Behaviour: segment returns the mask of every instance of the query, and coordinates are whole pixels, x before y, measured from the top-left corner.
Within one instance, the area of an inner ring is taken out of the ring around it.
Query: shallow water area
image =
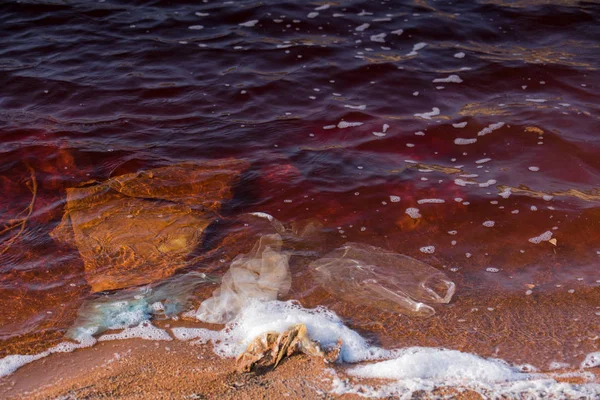
[[[0,156],[0,299],[0,356],[39,354],[66,340],[92,305],[126,301],[132,327],[149,316],[160,326],[207,300],[237,255],[249,253],[259,236],[276,233],[265,217],[272,216],[286,227],[282,249],[290,255],[291,288],[283,300],[295,299],[305,308],[325,307],[374,346],[383,348],[440,347],[504,360],[512,366],[529,364],[543,372],[558,366],[579,370],[587,356],[600,351],[600,169],[599,115],[600,5],[593,1],[556,1],[390,2],[300,3],[285,1],[243,2],[105,2],[4,1],[0,7]],[[222,159],[243,160],[245,167],[184,262],[147,282],[111,273],[111,289],[97,294],[78,248],[51,238],[64,215],[68,189],[93,186],[122,175],[190,162],[199,164]],[[431,304],[436,314],[428,318],[410,317],[334,296],[311,273],[309,264],[351,241],[415,258],[443,272],[457,287],[450,304]],[[207,274],[209,281],[195,285],[169,285],[187,274]],[[92,323],[111,330],[121,325],[104,320],[117,311],[110,308]]]

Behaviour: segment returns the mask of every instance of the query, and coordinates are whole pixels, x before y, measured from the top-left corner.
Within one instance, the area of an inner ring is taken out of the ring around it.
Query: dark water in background
[[[494,1],[448,2],[420,0],[411,2],[355,1],[339,3],[150,1],[146,2],[4,1],[0,4],[0,215],[3,227],[26,214],[32,199],[31,172],[38,186],[29,222],[14,242],[18,228],[2,232],[0,263],[0,340],[0,355],[33,351],[61,339],[88,290],[77,251],[57,246],[48,235],[62,217],[65,189],[87,181],[183,161],[231,157],[247,159],[254,166],[245,178],[244,196],[234,199],[236,211],[264,211],[285,222],[316,217],[324,223],[329,237],[320,250],[330,250],[347,241],[368,243],[413,256],[445,270],[458,286],[455,303],[439,310],[435,318],[424,322],[339,304],[318,291],[303,268],[295,269],[295,295],[309,307],[323,302],[384,344],[442,345],[520,361],[539,353],[536,343],[549,351],[544,360],[580,360],[585,353],[598,350],[600,272],[600,95],[600,4],[596,2],[557,1]],[[557,242],[529,243],[529,239],[551,230]],[[422,216],[417,222],[405,213],[416,206]],[[423,199],[442,199],[445,203],[417,203]],[[424,246],[436,246],[433,254],[421,252]],[[362,125],[341,128],[340,120]],[[440,114],[417,116],[437,109]],[[511,187],[510,197],[498,196]],[[468,145],[458,139],[478,139]]]

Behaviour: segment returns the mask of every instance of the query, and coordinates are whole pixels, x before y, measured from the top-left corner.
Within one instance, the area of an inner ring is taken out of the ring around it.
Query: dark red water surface
[[[284,223],[314,218],[323,222],[326,239],[315,249],[314,258],[348,241],[367,243],[409,255],[445,270],[458,286],[455,301],[429,320],[415,320],[343,304],[316,287],[302,263],[295,265],[293,295],[309,307],[323,302],[347,318],[350,325],[388,346],[413,344],[451,347],[518,362],[580,361],[585,354],[599,349],[600,321],[600,6],[598,2],[557,1],[352,1],[337,3],[268,0],[259,2],[173,1],[3,1],[0,5],[0,219],[2,225],[0,249],[0,355],[35,352],[60,340],[89,292],[78,251],[55,244],[48,234],[62,219],[66,188],[131,172],[175,163],[230,157],[247,159],[251,164],[225,214],[258,211],[270,213]],[[549,230],[556,243],[528,241]],[[417,207],[422,217],[414,220],[405,211]],[[442,199],[443,203],[418,203],[424,199]],[[341,121],[362,123],[343,129]],[[426,246],[436,246],[433,254],[420,251]],[[478,139],[463,146],[458,139]],[[438,108],[439,114],[418,116]],[[450,82],[433,82],[454,75]]]

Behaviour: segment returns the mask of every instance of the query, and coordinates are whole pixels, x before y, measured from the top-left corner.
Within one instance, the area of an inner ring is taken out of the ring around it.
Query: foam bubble
[[[548,101],[545,99],[538,99],[532,98],[528,98],[524,100],[527,100],[525,101],[531,102],[542,103]]]
[[[397,29],[399,30],[395,30],[391,32],[391,34],[398,35],[398,36],[403,34],[404,30],[402,29]]]
[[[494,223],[496,222],[489,220],[482,223],[482,225],[486,227],[492,227],[496,224]]]
[[[242,23],[240,23],[239,26],[246,27],[253,27],[260,21],[256,20],[252,20]]]
[[[464,138],[456,138],[455,137],[454,142],[456,145],[467,145],[472,144],[477,142],[477,139],[475,138],[470,139]]]
[[[364,110],[366,109],[366,105],[360,105],[356,106],[352,105],[344,105],[344,107],[352,109],[360,110]]]
[[[487,127],[478,132],[478,136],[483,136],[488,134],[504,126],[506,124],[503,122],[497,122],[499,123],[495,123],[491,124]]]
[[[539,171],[540,168],[536,166],[529,166],[528,169],[533,172],[535,172]]]
[[[368,27],[369,29],[370,24],[366,23],[364,23],[355,28],[356,31],[361,32],[365,31]]]
[[[419,209],[411,207],[412,208],[407,208],[405,212],[408,215],[412,218],[415,219],[421,218],[423,216],[419,213]]]
[[[436,107],[433,107],[431,112],[421,113],[417,113],[413,115],[416,117],[417,117],[425,119],[431,119],[431,117],[436,116],[440,114],[440,109]]]
[[[393,203],[400,202],[401,198],[398,196],[390,195],[389,198],[390,196],[390,201]]]
[[[312,19],[312,18],[316,18],[319,14],[319,13],[315,11],[316,12],[310,12],[307,16],[307,18]]]
[[[441,199],[431,198],[433,199],[421,199],[416,202],[419,204],[438,204],[445,203],[445,200]]]
[[[171,329],[173,335],[177,340],[186,341],[197,339],[194,343],[198,344],[207,342],[211,340],[218,340],[219,332],[206,329],[202,328],[195,328],[177,327]]]
[[[340,121],[337,125],[337,127],[342,129],[345,128],[351,127],[355,127],[363,125],[363,123],[361,122],[354,122]]]
[[[528,241],[534,244],[538,244],[542,242],[543,241],[549,241],[552,237],[553,233],[550,231],[546,231],[540,235],[529,239]]]
[[[581,368],[591,368],[600,366],[600,352],[595,352],[593,353],[589,353],[581,364]]]
[[[475,161],[476,164],[481,164],[486,163],[492,160],[491,158],[485,158]]]
[[[454,54],[454,57],[457,58],[461,59],[465,57],[465,53],[463,52],[459,52]]]
[[[274,221],[274,217],[271,215],[267,213],[261,212],[253,212],[249,214],[259,217],[267,219],[269,221]]]
[[[475,182],[467,181],[463,179],[457,178],[458,179],[454,179],[454,183],[459,186],[464,186],[471,185],[475,184]]]
[[[379,33],[381,34],[372,35],[370,36],[370,40],[374,42],[379,42],[384,43],[385,41],[385,37],[388,35],[385,33]]]
[[[419,250],[423,253],[428,254],[433,254],[435,251],[435,246],[429,245],[430,246],[425,246],[420,248]]]
[[[421,42],[414,45],[412,51],[406,55],[411,56],[413,56],[418,54],[417,51],[422,49],[427,46],[427,43]]]
[[[100,337],[98,341],[118,340],[136,338],[148,340],[165,340],[169,341],[173,339],[165,330],[157,328],[148,321],[144,321],[134,327],[124,329],[124,330],[118,333],[110,334],[106,334]]]
[[[457,123],[453,123],[452,126],[455,128],[462,128],[466,127],[468,123],[466,122],[468,121],[464,121],[464,122]]]
[[[479,183],[478,186],[483,188],[484,187],[488,187],[497,183],[497,181],[493,179],[489,179],[488,181],[483,183]]]
[[[449,75],[448,77],[442,78],[437,78],[433,80],[433,83],[461,83],[464,81],[457,75]]]
[[[511,188],[509,187],[505,188],[504,187],[503,191],[499,193],[499,196],[502,197],[506,199],[510,197],[511,193]]]

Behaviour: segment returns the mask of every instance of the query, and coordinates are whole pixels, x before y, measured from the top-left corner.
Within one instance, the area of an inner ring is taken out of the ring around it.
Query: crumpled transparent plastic
[[[449,303],[455,291],[455,284],[442,272],[416,259],[373,246],[356,243],[348,243],[310,264],[310,269],[319,283],[332,294],[346,301],[413,316],[432,316],[436,311],[426,303]]]
[[[281,251],[282,239],[278,233],[261,236],[250,253],[237,256],[232,262],[229,271],[223,276],[220,288],[213,292],[213,296],[202,303],[195,316],[202,321],[212,323],[226,323],[234,318],[240,311],[249,299],[270,300],[276,300],[280,295],[284,296],[288,293],[291,286],[291,276],[288,263],[289,254]]]

